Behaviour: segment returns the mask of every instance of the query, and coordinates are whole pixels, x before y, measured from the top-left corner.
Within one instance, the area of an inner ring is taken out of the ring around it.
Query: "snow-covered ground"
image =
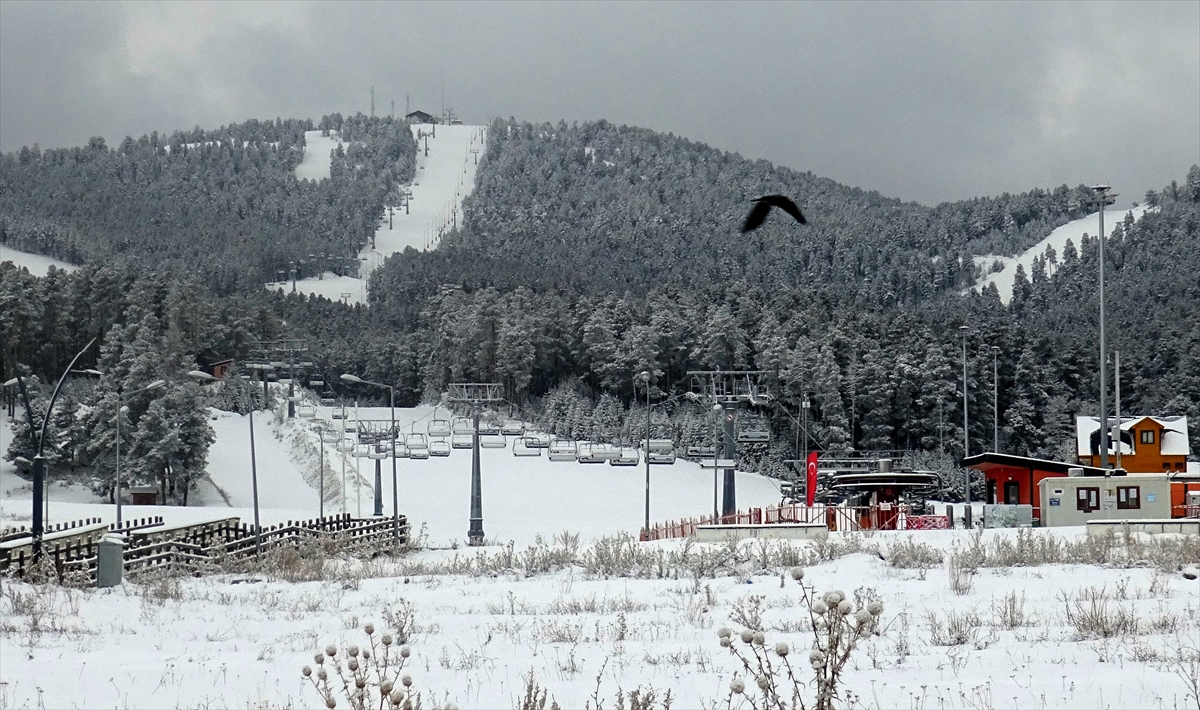
[[[644,519],[645,467],[618,467],[513,456],[511,436],[506,449],[481,449],[481,474],[485,534],[489,540],[527,545],[538,536],[574,531],[587,541],[622,532],[636,534]],[[264,524],[316,517],[320,510],[320,471],[325,471],[327,513],[372,514],[374,498],[374,460],[342,454],[333,443],[325,446],[325,468],[319,467],[319,438],[311,431],[312,419],[281,420],[274,412],[259,412],[254,419],[260,513]],[[429,546],[465,545],[469,514],[471,451],[454,449],[448,458],[397,459],[400,512],[408,517],[414,534],[424,531]],[[185,507],[126,506],[125,517],[156,515],[181,522],[237,514],[247,523],[253,520],[248,418],[212,409],[216,440],[210,449],[206,478]],[[651,466],[651,520],[657,522],[712,513],[713,473],[681,459],[671,466]],[[104,504],[84,486],[52,484],[49,496],[51,522],[97,517],[115,521],[115,506]],[[6,463],[0,470],[0,523],[29,521],[30,485]],[[738,472],[738,501],[741,508],[780,502],[778,482],[752,473]],[[449,418],[448,410],[425,407],[396,409],[399,426],[424,433],[431,418]],[[391,460],[380,461],[385,514],[392,513]],[[388,420],[388,408],[362,408],[357,415],[363,419]],[[318,415],[332,422],[330,409],[320,408]],[[0,444],[7,446],[12,434],[5,430]],[[343,461],[347,493],[343,509]]]
[[[804,580],[821,592],[838,588],[858,603],[876,594],[885,605],[877,631],[856,651],[846,671],[847,708],[1195,708],[1188,679],[1199,671],[1200,621],[1200,585],[1151,566],[1055,564],[979,568],[955,595],[945,561],[906,566],[900,544],[915,543],[944,556],[973,542],[966,530],[830,534],[833,546],[859,543],[858,552],[811,542],[747,543],[733,557],[726,546],[670,541],[624,544],[662,560],[643,564],[641,574],[600,571],[604,562],[630,553],[587,554],[588,540],[639,527],[643,470],[514,458],[509,450],[482,451],[484,525],[490,539],[518,543],[512,561],[502,547],[427,549],[396,562],[383,559],[331,567],[323,580],[291,583],[247,574],[136,583],[105,590],[45,588],[0,579],[0,708],[74,707],[316,707],[321,701],[299,672],[325,644],[364,644],[363,623],[391,629],[410,610],[411,673],[426,707],[498,708],[515,706],[530,672],[562,707],[581,707],[596,693],[613,708],[618,690],[671,690],[676,708],[724,707],[730,680],[742,668],[718,642],[717,627],[743,628],[758,612],[768,645],[788,641],[796,668],[803,669],[812,640],[796,582],[779,577],[785,555],[811,556]],[[264,524],[311,515],[316,509],[314,461],[305,439],[308,420],[281,421],[270,411],[254,415]],[[435,545],[465,538],[470,455],[456,450],[448,459],[400,460],[401,508]],[[128,518],[162,513],[177,520],[233,514],[249,520],[249,429],[246,417],[214,411],[217,438],[209,463],[210,484],[193,499],[207,508],[127,507]],[[654,520],[706,512],[711,505],[711,474],[682,462],[653,469]],[[566,530],[581,532],[585,552],[553,572],[530,571],[524,546]],[[27,520],[28,488],[8,465],[0,468],[0,519]],[[54,488],[51,520],[96,515],[111,519],[111,507],[87,502],[86,491]],[[1106,639],[1081,634],[1077,621],[1094,605],[1137,621]],[[738,480],[743,506],[776,499],[772,483],[747,474]],[[401,424],[419,432],[440,413],[424,407],[397,411]],[[716,575],[669,559],[685,554],[725,560]],[[491,560],[483,573],[454,572],[447,566],[481,553]],[[1081,540],[1080,528],[1025,531],[1034,539]],[[327,484],[340,488],[341,460],[329,450]],[[987,530],[979,538],[984,545],[1018,537],[1015,530]],[[388,409],[360,409],[361,418],[384,419]],[[0,447],[13,436],[4,421]]]
[[[319,295],[353,304],[366,302],[366,281],[371,271],[381,265],[387,257],[408,247],[423,251],[435,247],[442,234],[462,222],[462,200],[473,191],[478,154],[484,149],[486,128],[482,126],[448,125],[412,125],[413,135],[420,136],[416,175],[412,184],[407,187],[410,195],[407,213],[403,205],[388,205],[375,235],[374,246],[368,244],[360,254],[360,278],[339,277],[326,273],[323,278],[308,278],[296,281],[297,292]],[[296,168],[297,178],[318,180],[330,177],[331,152],[340,143],[335,134],[324,138],[319,130],[305,133],[306,146],[303,160]],[[290,292],[292,287],[290,282],[266,284],[269,289]],[[428,143],[428,157],[424,154]]]
[[[66,271],[76,271],[78,267],[51,257],[15,250],[0,243],[0,263],[11,261],[17,266],[27,268],[32,275],[44,278],[50,265]]]
[[[1023,266],[1027,276],[1031,274],[1032,264],[1036,257],[1044,255],[1048,246],[1053,247],[1060,262],[1068,238],[1078,250],[1083,234],[1094,236],[1099,233],[1099,213],[1097,212],[1058,227],[1037,244],[1016,257],[988,255],[975,257],[975,263],[986,271],[991,269],[993,264],[998,261],[1004,266],[1003,270],[985,275],[973,288],[977,291],[985,290],[990,283],[996,284],[1002,302],[1006,304],[1011,300],[1013,285],[1018,265]],[[1132,214],[1135,220],[1140,219],[1147,209],[1146,204],[1133,207],[1105,208],[1105,232],[1107,237],[1111,237],[1116,225],[1123,222],[1126,214]]]

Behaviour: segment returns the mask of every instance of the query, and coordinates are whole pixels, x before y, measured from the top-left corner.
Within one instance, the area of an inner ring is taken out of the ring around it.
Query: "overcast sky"
[[[1132,199],[1182,177],[1200,158],[1200,2],[1137,3],[765,3],[429,3],[86,3],[1,1],[0,6],[0,151],[38,142],[42,147],[77,146],[96,134],[112,142],[127,136],[260,118],[309,117],[369,110],[369,88],[375,87],[377,114],[406,106],[438,114],[444,101],[469,124],[498,116],[537,121],[604,119],[657,129],[883,193],[927,203],[1104,179]]]

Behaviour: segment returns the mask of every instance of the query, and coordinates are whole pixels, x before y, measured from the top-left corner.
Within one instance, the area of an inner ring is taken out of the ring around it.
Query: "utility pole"
[[[963,369],[962,379],[963,383],[963,413],[964,459],[969,456],[968,381],[966,341],[969,326],[963,325],[959,328],[962,339]],[[970,478],[969,469],[964,468],[965,472],[964,487],[964,495],[966,503],[970,504]]]
[[[1122,468],[1121,414],[1120,393],[1120,361],[1119,350],[1114,350],[1115,390],[1115,413],[1116,423],[1114,427],[1114,434],[1116,438],[1116,468]]]
[[[998,437],[998,355],[1000,348],[994,345],[991,348],[993,356],[993,424],[994,434],[993,451],[999,454]]]
[[[1104,215],[1105,207],[1115,202],[1116,193],[1109,193],[1110,186],[1098,183],[1091,188],[1095,194],[1095,201],[1099,207],[1098,257],[1099,261],[1099,291],[1100,313],[1099,321],[1100,335],[1100,391],[1099,396],[1100,418],[1100,444],[1101,468],[1109,469],[1109,442],[1107,398],[1107,351],[1105,313],[1105,285],[1104,281],[1105,265],[1105,242]]]

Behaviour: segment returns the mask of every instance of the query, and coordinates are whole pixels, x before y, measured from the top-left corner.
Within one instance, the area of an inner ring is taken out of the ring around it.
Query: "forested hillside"
[[[411,180],[417,147],[406,122],[359,116],[323,118],[321,128],[339,130],[350,148],[334,155],[330,179],[317,182],[297,180],[293,170],[302,157],[305,130],[313,130],[312,120],[249,121],[212,131],[195,130],[164,137],[155,133],[108,148],[102,139],[92,139],[87,147],[44,151],[26,148],[0,158],[0,243],[78,263],[169,267],[203,274],[219,293],[259,287],[291,264],[325,253],[324,266],[340,268],[355,262],[358,250],[373,233],[388,193]]]
[[[411,179],[415,146],[407,126],[384,119],[324,117],[318,128],[339,130],[351,149],[335,156],[332,178],[316,184],[294,178],[305,121],[265,123],[125,141],[121,146],[9,154],[0,163],[0,239],[15,247],[103,265],[37,280],[15,269],[0,271],[0,325],[4,339],[4,377],[18,361],[45,380],[58,374],[77,348],[95,334],[104,345],[82,365],[121,372],[121,357],[153,350],[178,381],[177,363],[245,357],[255,338],[302,337],[329,383],[344,371],[396,385],[398,403],[411,404],[459,380],[504,382],[511,398],[563,434],[621,436],[636,421],[634,375],[648,369],[664,400],[684,391],[689,369],[755,368],[770,371],[782,406],[755,412],[775,433],[745,464],[775,471],[795,447],[797,402],[810,395],[810,439],[822,449],[912,449],[962,455],[960,326],[966,323],[972,454],[992,445],[992,346],[998,346],[1000,447],[1008,452],[1066,458],[1073,454],[1073,416],[1096,412],[1096,241],[1088,238],[1019,272],[1011,304],[1003,305],[994,289],[970,295],[975,255],[1018,253],[1086,210],[1082,188],[1059,187],[923,208],[671,136],[599,122],[579,126],[494,123],[462,225],[433,251],[398,253],[372,275],[370,308],[262,291],[261,282],[292,260],[321,252],[352,257],[374,228],[388,190]],[[1122,225],[1107,248],[1109,343],[1122,351],[1122,411],[1191,416],[1193,449],[1200,445],[1200,200],[1200,166],[1185,179],[1145,198],[1155,206],[1141,221]],[[804,227],[776,217],[750,236],[737,233],[750,198],[775,191],[795,196],[811,222]],[[707,438],[704,410],[677,398],[655,414],[655,429],[692,442]],[[147,402],[128,428],[136,438]],[[125,383],[100,386],[100,399]],[[91,461],[107,452],[71,453]]]

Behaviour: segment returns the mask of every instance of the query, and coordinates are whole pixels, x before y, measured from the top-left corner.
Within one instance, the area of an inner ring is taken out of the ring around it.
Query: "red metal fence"
[[[695,534],[698,525],[729,524],[735,525],[796,523],[824,524],[832,531],[918,529],[943,529],[949,526],[945,516],[914,516],[909,514],[908,506],[883,504],[871,506],[831,506],[825,505],[809,506],[794,504],[751,509],[718,518],[707,516],[667,522],[640,531],[642,541],[687,537]]]

